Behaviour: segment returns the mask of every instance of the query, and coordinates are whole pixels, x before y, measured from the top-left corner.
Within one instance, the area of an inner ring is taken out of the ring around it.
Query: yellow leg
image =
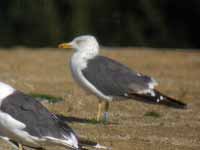
[[[105,105],[104,119],[104,122],[107,123],[109,122],[109,111],[108,113],[109,109],[109,102],[106,102]]]
[[[23,147],[23,145],[22,144],[18,144],[19,150],[24,150]]]
[[[102,101],[100,99],[98,103],[98,108],[97,119],[98,123],[100,121],[101,111],[102,105]]]

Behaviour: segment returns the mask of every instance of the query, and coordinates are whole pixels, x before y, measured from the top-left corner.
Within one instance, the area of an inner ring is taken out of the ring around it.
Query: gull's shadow
[[[57,117],[62,121],[68,123],[74,123],[74,122],[78,123],[93,124],[98,124],[102,122],[99,122],[94,119],[89,119],[74,117],[73,116],[67,117],[65,116],[60,114],[56,114]]]
[[[65,116],[60,114],[56,114],[57,117],[62,121],[66,123],[76,123],[91,124],[103,124],[114,125],[118,125],[118,123],[112,122],[110,122],[106,123],[102,121],[98,121],[95,119],[89,119],[74,117],[73,116],[67,117]]]

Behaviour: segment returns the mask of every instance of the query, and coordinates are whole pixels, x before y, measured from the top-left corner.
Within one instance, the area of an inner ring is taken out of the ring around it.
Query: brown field
[[[131,68],[143,73],[150,75],[156,78],[160,84],[157,88],[166,93],[189,104],[188,110],[177,110],[172,108],[168,108],[164,106],[146,104],[131,100],[122,102],[112,102],[110,110],[110,117],[111,125],[97,124],[90,122],[83,123],[76,121],[69,124],[81,136],[98,142],[104,145],[112,147],[112,150],[200,150],[200,53],[193,51],[189,52],[178,50],[180,51],[167,50],[162,52],[154,49],[135,49],[123,49],[120,51],[102,51],[102,54],[126,64]],[[10,84],[16,88],[27,93],[39,93],[62,97],[65,101],[54,104],[44,104],[53,112],[68,117],[73,117],[83,119],[91,119],[95,118],[97,109],[97,97],[85,94],[74,82],[71,76],[68,64],[72,51],[68,51],[56,49],[47,49],[38,50],[19,48],[10,51],[0,50],[0,80]],[[12,148],[1,142],[0,149],[9,150]],[[156,112],[158,116],[151,115],[147,116],[147,112]]]

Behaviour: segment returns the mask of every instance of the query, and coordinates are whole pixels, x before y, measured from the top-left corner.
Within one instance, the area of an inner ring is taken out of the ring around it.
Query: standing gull
[[[139,100],[144,101],[150,103],[155,103],[164,104],[172,107],[179,108],[185,108],[186,104],[182,103],[161,93],[154,88],[158,83],[151,77],[146,76],[136,72],[130,69],[124,65],[120,63],[109,58],[103,56],[99,56],[99,45],[95,37],[88,35],[83,36],[79,36],[69,43],[65,43],[59,44],[58,48],[72,48],[77,51],[72,55],[70,63],[71,71],[74,78],[80,86],[96,95],[99,99],[98,111],[97,116],[97,122],[100,118],[102,101],[104,100],[106,101],[105,105],[104,120],[108,122],[109,115],[108,117],[109,102],[118,98],[127,98]]]
[[[2,82],[0,82],[0,130],[2,135],[1,138],[15,145],[19,142],[19,150],[23,150],[23,146],[32,147],[30,148],[40,149],[44,150],[53,146],[58,146],[75,150],[80,150],[84,149],[85,150],[84,146],[99,148],[106,148],[96,143],[85,140],[79,138],[71,128],[65,124],[58,118],[54,114],[49,112],[41,103],[37,101],[33,98],[25,94]]]

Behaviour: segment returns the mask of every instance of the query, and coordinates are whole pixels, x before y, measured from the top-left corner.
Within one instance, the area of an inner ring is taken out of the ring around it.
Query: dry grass
[[[111,146],[113,150],[173,150],[200,150],[200,71],[200,53],[193,51],[189,52],[183,51],[161,51],[141,49],[123,49],[120,51],[102,51],[102,54],[126,64],[131,68],[154,77],[158,80],[160,84],[158,88],[163,92],[168,93],[168,95],[173,96],[189,104],[189,109],[185,110],[178,110],[156,105],[150,105],[133,101],[118,102],[112,103],[110,111],[112,125],[108,125],[88,123],[81,123],[77,121],[70,124],[76,131],[76,132],[84,137],[97,141],[104,145]],[[62,50],[54,49],[34,50],[30,49],[28,50],[22,48],[17,50],[5,51],[0,51],[0,80],[6,82],[27,93],[42,93],[64,98],[66,101],[53,104],[45,104],[51,111],[66,116],[91,119],[96,116],[97,105],[97,101],[96,97],[84,93],[74,82],[71,76],[68,64],[69,58],[72,53]],[[148,112],[153,112],[160,115],[156,117],[150,115],[147,116]],[[5,150],[10,148],[4,144],[2,144]]]

